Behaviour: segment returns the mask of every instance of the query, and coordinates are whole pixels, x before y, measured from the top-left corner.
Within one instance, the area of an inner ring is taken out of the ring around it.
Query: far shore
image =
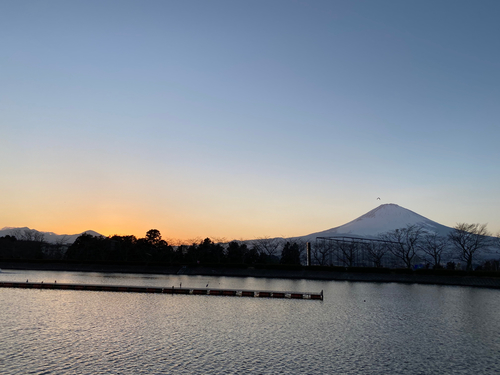
[[[398,272],[399,270],[390,270],[383,273],[373,272],[340,270],[327,270],[309,269],[305,266],[298,269],[262,268],[257,267],[237,268],[218,266],[186,266],[176,265],[166,266],[150,265],[96,264],[51,262],[26,262],[0,261],[0,269],[56,271],[91,272],[110,273],[134,273],[180,275],[193,275],[235,277],[248,277],[315,280],[333,281],[372,282],[418,284],[424,284],[479,287],[484,288],[500,289],[500,277],[495,277],[480,275],[473,273],[458,276],[452,275],[419,274],[419,272]]]

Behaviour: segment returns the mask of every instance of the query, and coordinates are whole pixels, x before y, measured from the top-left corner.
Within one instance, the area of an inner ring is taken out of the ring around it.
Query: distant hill
[[[66,244],[70,244],[74,242],[81,234],[86,233],[95,236],[102,236],[102,235],[92,230],[88,230],[78,234],[73,234],[69,235],[65,234],[58,234],[51,232],[43,232],[33,229],[26,227],[5,227],[0,230],[0,237],[8,235],[15,236],[16,238],[24,235],[27,231],[33,234],[34,233],[43,234],[45,242],[53,243],[62,242]]]
[[[313,233],[305,236],[295,237],[308,241],[312,241],[318,237],[328,237],[345,235],[359,237],[374,238],[383,233],[415,224],[422,225],[427,231],[436,233],[440,235],[447,235],[453,228],[442,225],[412,211],[395,204],[383,204],[352,221],[340,226],[320,232]]]

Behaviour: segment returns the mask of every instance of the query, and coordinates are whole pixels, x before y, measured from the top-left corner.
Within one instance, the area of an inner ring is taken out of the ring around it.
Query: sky
[[[92,229],[106,236],[116,234],[143,237],[148,229],[159,229],[164,238],[189,239],[197,238],[234,239],[305,235],[345,224],[383,203],[395,203],[449,227],[461,222],[486,224],[493,233],[500,232],[500,37],[500,2],[495,0],[347,1],[26,1],[20,0],[0,3],[0,226],[24,227],[70,235]]]

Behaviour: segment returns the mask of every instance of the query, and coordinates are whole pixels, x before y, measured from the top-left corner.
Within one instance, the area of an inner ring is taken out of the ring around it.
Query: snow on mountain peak
[[[92,230],[88,230],[78,234],[73,234],[69,235],[65,234],[57,234],[53,232],[43,232],[33,229],[26,227],[5,227],[0,230],[0,237],[8,235],[14,235],[15,237],[23,235],[25,231],[34,233],[43,234],[45,242],[52,243],[62,242],[68,244],[74,243],[75,239],[84,233],[89,234],[93,236],[102,236],[102,235]]]
[[[397,229],[416,224],[421,225],[428,231],[437,233],[443,235],[449,232],[450,228],[442,225],[412,211],[395,204],[390,203],[381,205],[361,216],[341,226],[324,231],[305,236],[309,239],[320,237],[338,236],[343,235],[366,237],[375,237],[381,234]]]

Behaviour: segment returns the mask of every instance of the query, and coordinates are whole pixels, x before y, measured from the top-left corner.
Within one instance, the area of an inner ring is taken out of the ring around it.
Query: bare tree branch
[[[314,260],[318,265],[323,266],[327,265],[329,259],[331,255],[331,248],[323,241],[318,243],[317,241],[314,247],[313,245],[311,250],[312,254],[311,255]]]
[[[417,249],[419,248],[422,237],[425,233],[422,227],[414,224],[415,225],[408,225],[405,227],[388,232],[381,237],[385,240],[390,241],[389,250],[395,257],[401,260],[409,270],[412,266],[413,261],[417,253]]]
[[[371,241],[363,245],[367,255],[370,261],[372,261],[375,266],[379,268],[383,266],[382,260],[389,250],[387,244],[383,242]]]
[[[261,237],[251,242],[253,246],[260,254],[264,254],[268,256],[278,256],[279,250],[283,243],[283,238],[277,238]]]
[[[426,260],[430,262],[434,268],[438,268],[441,262],[442,256],[448,245],[448,238],[440,236],[436,233],[427,233],[422,237],[422,242],[420,248],[426,256]]]
[[[471,271],[474,258],[476,255],[486,250],[489,246],[493,245],[492,241],[491,234],[486,228],[488,224],[481,224],[477,223],[473,224],[459,223],[454,228],[454,229],[448,236],[451,243],[458,254],[458,257],[466,263],[466,270]]]

